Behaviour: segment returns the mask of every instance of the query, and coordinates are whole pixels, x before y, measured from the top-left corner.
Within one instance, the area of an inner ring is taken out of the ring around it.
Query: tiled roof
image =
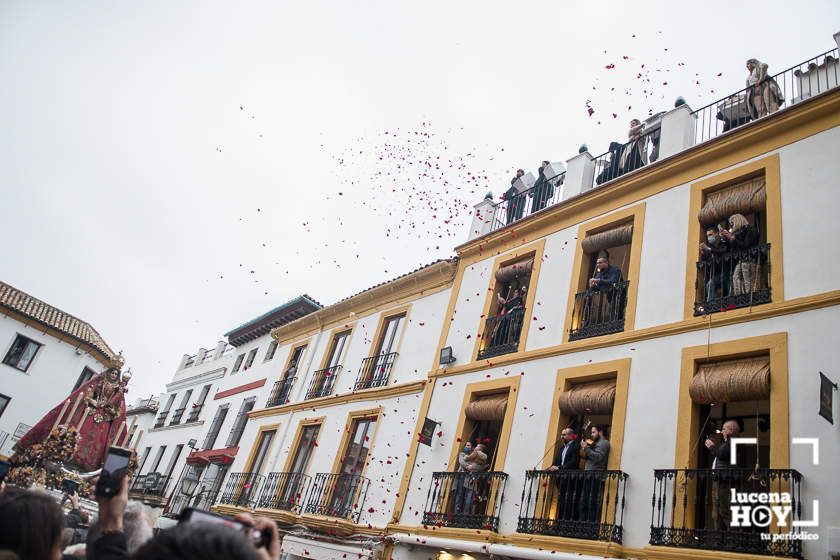
[[[303,294],[239,326],[225,334],[230,344],[234,346],[239,346],[266,334],[276,327],[290,322],[322,308],[321,304],[306,294]]]
[[[20,290],[0,280],[0,307],[19,313],[44,326],[52,328],[78,341],[88,344],[100,352],[109,360],[115,359],[117,354],[112,350],[97,331],[88,323]]]

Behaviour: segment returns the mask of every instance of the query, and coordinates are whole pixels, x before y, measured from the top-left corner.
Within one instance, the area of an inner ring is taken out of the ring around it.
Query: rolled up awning
[[[466,417],[472,420],[479,421],[502,421],[504,418],[508,399],[507,394],[496,394],[482,397],[469,403],[466,408],[465,413]]]
[[[762,176],[721,189],[707,194],[705,202],[698,214],[698,219],[705,228],[726,221],[732,214],[747,214],[764,210],[766,198],[765,178]]]
[[[767,399],[770,395],[770,366],[768,357],[746,359],[712,363],[700,365],[697,373],[692,379],[689,386],[689,393],[692,400],[700,404],[746,401]]]
[[[497,281],[503,283],[508,283],[517,278],[529,275],[532,271],[534,262],[534,258],[529,258],[500,268],[495,275]]]
[[[558,403],[561,413],[567,416],[573,416],[585,414],[612,414],[616,390],[616,379],[610,379],[576,384],[560,395]]]
[[[595,253],[602,250],[628,244],[632,241],[633,224],[626,224],[601,232],[586,236],[581,242],[581,246],[584,252],[588,254]]]

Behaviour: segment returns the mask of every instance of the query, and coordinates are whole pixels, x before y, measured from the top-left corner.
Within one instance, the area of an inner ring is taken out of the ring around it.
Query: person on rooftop
[[[621,174],[627,173],[647,164],[647,153],[645,149],[643,136],[644,124],[638,119],[633,118],[630,122],[630,128],[628,132],[628,141],[625,145],[622,151],[619,164],[619,170]]]
[[[768,65],[759,61],[755,57],[746,61],[746,67],[749,73],[746,83],[746,100],[750,115],[754,119],[774,113],[784,101],[784,97],[778,84],[772,77],[767,75]]]
[[[506,213],[507,225],[522,218],[524,207],[524,197],[518,195],[520,194],[515,185],[516,181],[525,174],[524,169],[518,169],[515,176],[511,180],[511,186],[502,196],[502,200],[507,202]]]

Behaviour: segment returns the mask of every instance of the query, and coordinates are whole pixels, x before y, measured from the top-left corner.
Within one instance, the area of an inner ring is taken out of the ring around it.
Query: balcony
[[[221,494],[218,501],[219,504],[226,504],[239,506],[248,508],[252,508],[256,501],[257,496],[264,477],[258,473],[248,472],[242,472],[238,473],[233,473],[229,476],[224,490]]]
[[[370,484],[369,479],[356,474],[339,474],[317,473],[305,509],[305,513],[341,518],[358,523]]]
[[[282,472],[273,472],[266,475],[257,503],[258,507],[299,513],[311,482],[311,477],[302,473]]]
[[[311,382],[306,394],[305,399],[310,399],[328,396],[332,394],[336,378],[342,369],[342,365],[337,365],[331,367],[315,371]]]
[[[761,244],[749,249],[724,253],[697,262],[697,299],[694,305],[694,315],[698,316],[771,302],[770,267],[770,244]]]
[[[266,403],[266,407],[270,407],[282,405],[288,403],[291,390],[297,377],[287,377],[276,382]]]
[[[527,471],[521,502],[517,532],[554,536],[621,543],[625,493],[625,485],[628,475],[620,471],[575,471]]]
[[[186,409],[186,407],[182,407],[175,410],[169,424],[170,426],[179,424],[181,420]]]
[[[496,230],[511,224],[543,209],[552,206],[561,201],[562,187],[565,180],[565,171],[553,177],[549,178],[541,185],[536,185],[494,205],[492,211],[491,230]]]
[[[187,418],[186,423],[190,423],[198,421],[198,418],[202,409],[203,409],[203,404],[194,404],[191,411]]]
[[[360,390],[378,387],[386,385],[388,381],[395,360],[398,356],[397,352],[386,353],[364,359],[354,386],[354,390]]]
[[[655,127],[647,129],[636,139],[623,144],[612,142],[608,151],[594,158],[595,172],[592,187],[598,186],[656,161],[658,157],[661,130],[657,122]]]
[[[503,499],[504,488],[508,475],[503,472],[468,473],[464,472],[434,472],[423,516],[423,525],[428,525],[494,531],[498,531],[500,505]]]
[[[616,283],[604,290],[594,290],[590,289],[576,294],[575,299],[569,341],[577,340],[620,332],[624,330],[625,313],[627,293],[630,282],[628,280]]]
[[[160,428],[164,426],[169,413],[169,411],[168,410],[160,413],[155,423],[154,428]]]
[[[130,488],[130,494],[137,497],[150,496],[156,496],[161,497],[165,495],[170,478],[159,473],[155,472],[142,475],[138,475],[133,482]]]
[[[486,318],[482,339],[482,346],[479,350],[477,358],[479,360],[514,352],[518,349],[520,337],[524,321],[525,308],[511,310],[503,315]]]
[[[650,545],[775,556],[802,557],[801,540],[788,537],[790,533],[795,537],[801,530],[791,524],[802,519],[802,506],[800,486],[802,476],[798,471],[787,469],[698,469],[654,470]],[[732,490],[738,493],[775,493],[790,500],[783,504],[792,508],[784,525],[774,522],[765,527],[740,527],[731,518]],[[768,535],[769,539],[763,538],[761,534]]]

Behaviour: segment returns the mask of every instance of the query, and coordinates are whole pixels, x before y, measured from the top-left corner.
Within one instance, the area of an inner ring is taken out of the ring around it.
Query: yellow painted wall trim
[[[321,417],[304,419],[299,422],[294,436],[292,444],[288,451],[284,466],[283,472],[291,472],[292,463],[299,449],[302,435],[305,427],[317,425],[321,427],[326,419],[326,415]],[[309,465],[315,453],[311,452],[301,472],[304,474],[308,472]],[[322,430],[319,428],[318,432],[315,438],[316,444]]]
[[[382,406],[349,412],[347,418],[340,442],[336,454],[331,472],[333,474],[339,474],[342,461],[346,455],[351,436],[352,428],[356,420],[367,418],[373,418],[374,422],[374,430],[372,435],[368,436],[368,453],[361,471],[357,476],[364,476],[370,461],[376,438],[381,422],[381,416],[383,409]]]
[[[280,344],[299,336],[351,320],[351,312],[358,316],[363,316],[383,306],[391,306],[401,303],[405,303],[450,287],[458,267],[456,259],[448,259],[372,288],[274,329],[271,334]]]
[[[685,320],[632,331],[620,333],[522,352],[498,356],[492,359],[439,370],[429,373],[432,378],[445,377],[485,370],[491,367],[498,367],[555,356],[602,348],[696,331],[782,316],[833,306],[840,304],[840,289],[815,295],[805,296],[776,303],[766,304],[752,308],[745,308],[714,314],[704,317],[695,317]]]
[[[427,379],[411,382],[351,392],[344,394],[338,394],[267,408],[256,410],[249,413],[249,418],[262,418],[285,414],[303,410],[315,411],[319,409],[354,402],[369,400],[378,400],[420,392],[427,383]]]
[[[611,183],[550,207],[518,222],[512,227],[500,229],[456,247],[456,251],[461,258],[459,266],[464,267],[494,255],[606,213],[614,209],[629,205],[664,191],[695,180],[840,125],[840,91],[835,91],[807,100],[773,116],[756,122],[648,165]]]

